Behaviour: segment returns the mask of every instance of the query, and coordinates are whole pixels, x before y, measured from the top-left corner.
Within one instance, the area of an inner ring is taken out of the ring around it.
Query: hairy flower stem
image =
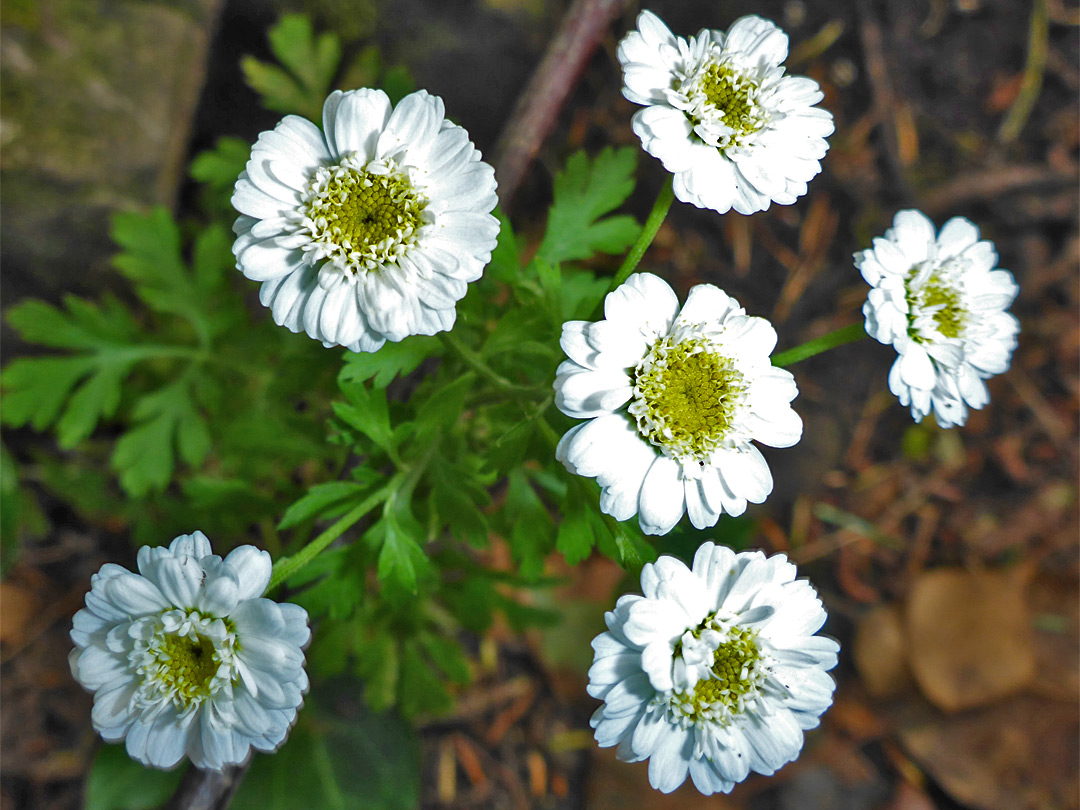
[[[772,364],[777,367],[785,367],[826,351],[835,347],[856,341],[867,336],[864,323],[856,323],[836,330],[780,353],[772,356]]]
[[[611,285],[611,289],[615,289],[624,282],[635,269],[655,237],[669,210],[674,197],[672,178],[670,175],[660,190],[641,233],[620,267]]]
[[[535,393],[535,389],[528,386],[515,383],[500,375],[484,362],[480,354],[464,344],[458,337],[449,332],[440,332],[438,335],[442,342],[468,366],[474,370],[499,390],[504,392],[517,394],[530,393]]]
[[[286,579],[307,565],[333,542],[388,496],[388,490],[384,487],[373,494],[355,507],[295,554],[278,559],[273,566],[271,578],[264,595],[272,592]]]

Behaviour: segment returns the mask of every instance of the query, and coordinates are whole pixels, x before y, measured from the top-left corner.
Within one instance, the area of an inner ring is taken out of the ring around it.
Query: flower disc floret
[[[777,447],[791,446],[801,438],[802,421],[789,404],[798,393],[791,373],[772,365],[769,358],[777,337],[768,321],[747,315],[735,300],[712,284],[694,286],[682,308],[672,289],[659,276],[638,272],[605,298],[605,319],[599,322],[572,321],[564,324],[561,345],[568,357],[557,369],[554,404],[567,415],[586,421],[567,432],[557,446],[556,456],[570,472],[596,478],[601,487],[600,509],[621,521],[636,515],[645,533],[666,534],[686,513],[697,529],[715,525],[721,514],[741,515],[750,503],[762,503],[772,490],[772,475],[754,441]]]
[[[407,173],[396,168],[392,162],[374,162],[363,168],[353,167],[354,160],[350,158],[338,166],[318,168],[305,196],[302,212],[311,234],[313,245],[322,257],[330,258],[337,267],[352,273],[378,269],[383,264],[396,263],[414,241],[423,223],[423,214],[427,201],[413,188]]]
[[[465,130],[447,120],[442,100],[423,91],[410,94],[394,106],[380,89],[330,93],[323,107],[322,128],[298,116],[287,116],[271,131],[261,133],[231,198],[240,215],[234,224],[236,267],[249,279],[261,282],[260,299],[277,323],[333,346],[342,345],[353,351],[375,351],[387,341],[399,341],[412,334],[430,335],[453,328],[457,302],[465,295],[468,283],[479,279],[495,245],[500,223],[491,213],[497,202],[494,172],[471,143]]]
[[[217,650],[212,640],[192,630],[189,634],[163,633],[152,642],[149,651],[154,660],[154,668],[145,673],[151,681],[156,681],[167,691],[171,692],[175,701],[185,708],[210,696],[212,682],[222,665],[224,656]]]
[[[942,427],[965,424],[968,408],[981,408],[990,400],[985,380],[1008,369],[1020,324],[1007,310],[1019,290],[1010,272],[996,268],[997,256],[992,243],[979,239],[978,229],[965,218],[951,218],[937,234],[932,222],[918,210],[899,211],[885,237],[875,239],[872,248],[855,254],[855,264],[872,288],[863,309],[867,333],[882,343],[892,344],[899,354],[889,374],[889,387],[918,422],[931,412]]]
[[[766,123],[766,114],[758,100],[759,87],[752,77],[743,72],[730,61],[723,63],[711,60],[704,63],[696,76],[685,83],[686,94],[690,104],[690,114],[695,127],[710,123],[720,124],[727,130],[718,134],[716,146],[722,151],[745,142],[746,137],[763,128]]]
[[[761,552],[737,553],[708,541],[697,550],[691,567],[667,555],[642,568],[642,595],[624,595],[605,617],[608,629],[592,641],[595,654],[589,676],[588,694],[604,702],[590,720],[601,747],[617,746],[617,758],[631,762],[647,760],[651,786],[666,793],[677,789],[689,776],[702,793],[728,792],[752,771],[769,775],[800,754],[804,732],[817,726],[821,714],[830,706],[835,685],[827,671],[836,666],[839,647],[834,640],[817,635],[827,616],[815,592],[783,555],[767,557]]]
[[[199,768],[218,770],[246,759],[252,749],[274,751],[285,739],[308,687],[303,650],[310,637],[305,610],[295,605],[276,603],[261,597],[272,573],[269,555],[250,546],[240,546],[223,559],[213,553],[205,536],[198,532],[176,538],[168,548],[140,548],[137,574],[109,563],[92,577],[85,608],[76,613],[71,636],[76,646],[69,658],[73,676],[94,695],[93,725],[107,742],[125,740],[130,757],[152,767],[171,768],[186,756]]]
[[[741,628],[736,625],[728,629],[726,639],[716,648],[708,676],[698,681],[690,690],[673,690],[670,706],[672,712],[692,723],[716,722],[726,726],[735,716],[744,712],[748,703],[752,702],[760,692],[766,678],[766,672],[756,640],[756,630]],[[674,658],[682,657],[677,645]],[[705,624],[711,624],[715,621],[711,616]]]
[[[633,398],[627,410],[636,418],[639,431],[650,442],[681,462],[693,460],[705,464],[734,427],[740,406],[747,389],[743,375],[737,369],[733,360],[713,350],[707,343],[691,339],[675,342],[666,336],[657,342],[634,370]]]
[[[624,72],[624,97],[645,107],[634,115],[632,125],[646,152],[659,159],[673,176],[674,195],[682,201],[723,213],[733,209],[743,215],[766,209],[773,203],[790,204],[807,191],[807,183],[818,174],[834,127],[831,114],[815,106],[824,96],[816,82],[806,77],[786,76],[783,65],[788,53],[788,37],[773,23],[754,15],[735,21],[727,32],[706,29],[689,38],[676,37],[656,15],[644,10],[637,19],[637,29],[629,32],[619,45],[618,56]]]

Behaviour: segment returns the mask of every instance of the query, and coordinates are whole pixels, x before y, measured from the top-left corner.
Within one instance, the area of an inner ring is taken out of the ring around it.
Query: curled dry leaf
[[[912,671],[920,688],[929,700],[942,709],[952,711],[984,705],[1017,691],[1031,682],[1035,673],[1035,655],[1030,617],[1025,591],[1031,569],[1019,566],[1002,572],[972,572],[961,569],[937,569],[924,573],[915,581],[907,603],[905,627]]]

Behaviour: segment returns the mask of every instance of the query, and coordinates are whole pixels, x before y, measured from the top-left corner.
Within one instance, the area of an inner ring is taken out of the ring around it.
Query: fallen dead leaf
[[[1080,659],[1077,654],[1080,644],[1080,585],[1075,576],[1051,576],[1041,573],[1032,583],[1028,596],[1032,617],[1032,634],[1037,665],[1035,679],[1031,687],[1033,693],[1057,700],[1075,702],[1080,698]]]
[[[952,711],[984,705],[1022,689],[1035,675],[1035,655],[1025,588],[1030,568],[1018,566],[1002,572],[976,572],[941,568],[923,573],[914,583],[906,606],[905,627],[912,671],[920,688],[930,701],[944,710]]]
[[[37,617],[41,606],[39,598],[30,590],[8,582],[0,582],[0,642],[20,646],[26,638],[26,633]]]
[[[868,692],[875,697],[885,697],[898,694],[911,684],[911,674],[907,660],[907,655],[901,611],[897,605],[882,605],[872,610],[860,619],[855,636],[853,651],[855,664]]]
[[[981,810],[1076,810],[1080,791],[1078,764],[1080,727],[1074,705],[1031,697],[1022,697],[989,707],[929,721],[900,731],[900,740],[914,760],[954,798],[964,805]]]

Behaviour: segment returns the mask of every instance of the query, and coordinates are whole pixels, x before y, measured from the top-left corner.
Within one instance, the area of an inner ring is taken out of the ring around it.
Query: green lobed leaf
[[[199,182],[207,184],[214,190],[220,192],[231,192],[241,172],[243,172],[251,152],[251,144],[245,140],[234,136],[224,136],[218,138],[213,148],[196,154],[190,165],[189,172],[192,178]]]
[[[70,449],[92,433],[100,419],[114,416],[120,403],[122,383],[129,373],[130,363],[120,363],[101,367],[75,390],[66,409],[57,424],[58,444],[65,449]]]
[[[137,337],[137,327],[124,306],[112,298],[107,298],[102,307],[70,295],[64,298],[66,312],[42,301],[30,300],[11,306],[6,315],[9,324],[28,342],[50,347],[88,350],[129,344]]]
[[[576,565],[589,557],[596,540],[592,525],[586,513],[580,509],[575,509],[565,514],[559,526],[556,542],[556,547],[564,556],[569,565]]]
[[[361,499],[368,491],[368,485],[352,481],[341,480],[322,483],[311,487],[307,494],[290,506],[278,524],[278,530],[289,529],[303,522],[321,517],[336,517],[345,511],[348,502]]]
[[[641,228],[632,217],[624,215],[601,218],[623,203],[633,191],[637,151],[630,147],[615,149],[605,148],[592,162],[582,150],[571,156],[564,171],[556,176],[546,232],[536,255],[538,261],[551,265],[590,258],[597,253],[615,254],[625,250],[637,237]]]
[[[404,717],[414,717],[420,714],[432,713],[437,714],[446,712],[452,705],[452,700],[444,684],[443,678],[436,672],[423,655],[416,640],[411,639],[403,643],[402,667],[399,705]]]
[[[446,528],[452,536],[462,539],[479,549],[488,545],[489,522],[483,510],[491,501],[484,479],[479,478],[479,471],[471,471],[464,466],[468,460],[459,465],[443,460],[438,460],[427,470],[427,479],[431,488],[429,497],[436,523]],[[479,460],[475,459],[475,465],[480,464]]]
[[[156,312],[181,316],[190,323],[196,334],[205,345],[211,338],[211,326],[207,318],[205,290],[201,289],[194,274],[189,271],[181,255],[180,231],[170,211],[163,206],[156,206],[149,213],[122,212],[113,216],[111,236],[122,250],[113,257],[112,264],[134,284],[136,293],[147,306]]]
[[[509,484],[503,514],[512,517],[508,540],[514,557],[520,562],[521,575],[527,579],[534,579],[542,573],[543,561],[553,544],[554,529],[552,518],[532,487],[524,471],[519,467],[511,471],[508,477]]]
[[[324,102],[341,61],[342,50],[339,38],[331,32],[315,37],[310,21],[305,15],[287,14],[268,32],[272,51],[285,69],[247,56],[240,61],[247,84],[260,94],[265,107],[279,112],[299,114],[311,120],[319,120]]]
[[[357,675],[365,681],[365,700],[375,711],[384,710],[394,705],[397,701],[400,666],[399,648],[396,640],[387,633],[369,628],[359,635],[356,642],[356,653],[355,668]]]
[[[420,642],[426,654],[451,682],[460,685],[467,685],[471,680],[471,672],[461,644],[456,640],[428,633],[420,635]]]
[[[18,427],[30,424],[35,430],[44,430],[54,422],[75,385],[94,368],[94,360],[90,356],[66,357],[19,358],[9,364],[0,375],[0,382],[4,390],[3,405],[0,416],[5,424]]]
[[[419,747],[414,731],[395,713],[377,714],[356,703],[353,683],[341,682],[335,685],[339,694],[325,698],[326,688],[309,696],[296,726],[281,749],[273,755],[256,754],[250,769],[230,803],[231,810],[294,810],[306,807],[321,810],[416,810],[420,800],[420,768]]]
[[[438,339],[430,336],[414,335],[396,343],[389,342],[376,352],[347,352],[339,376],[339,382],[363,382],[373,378],[373,385],[377,388],[385,388],[395,377],[408,375],[418,367],[426,358],[441,356],[444,344]]]
[[[498,206],[493,213],[499,219],[500,225],[496,246],[492,252],[490,261],[485,270],[485,276],[508,284],[515,285],[521,280],[522,269],[520,251],[516,236],[509,220]]]
[[[389,410],[385,390],[379,389],[369,390],[363,383],[349,383],[339,385],[342,391],[346,396],[349,402],[334,402],[332,406],[334,414],[344,423],[372,441],[375,445],[389,453],[393,453],[395,449],[394,433],[390,423]]]
[[[379,553],[377,567],[377,575],[380,582],[410,594],[416,594],[418,578],[427,573],[430,566],[430,561],[417,541],[400,520],[390,513],[372,527],[371,533],[377,538],[381,538],[381,547]]]
[[[111,461],[112,466],[119,474],[121,486],[131,495],[140,496],[153,491],[162,491],[172,478],[177,450],[183,462],[193,466],[200,465],[210,448],[211,440],[206,422],[193,405],[187,380],[182,378],[141,398],[132,413],[137,423],[117,440]]]
[[[90,770],[86,785],[86,810],[148,810],[162,805],[175,791],[184,772],[184,767],[168,772],[145,767],[129,758],[123,745],[103,745],[98,751]]]

